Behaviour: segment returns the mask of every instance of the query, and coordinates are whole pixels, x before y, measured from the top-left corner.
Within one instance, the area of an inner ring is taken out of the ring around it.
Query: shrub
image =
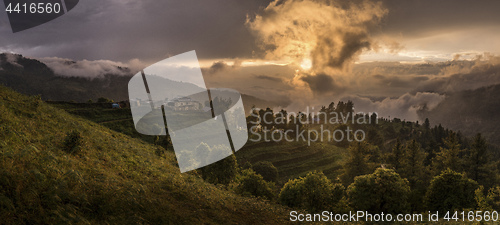
[[[112,103],[113,101],[113,100],[103,97],[99,97],[97,101],[99,103]]]
[[[500,211],[500,186],[496,186],[496,187],[490,189],[487,196],[488,203],[492,208],[493,210]]]
[[[311,172],[303,178],[294,179],[287,182],[281,190],[279,196],[279,202],[284,205],[294,208],[300,208],[308,210],[310,212],[314,212],[335,209],[337,204],[340,202],[344,194],[344,187],[340,184],[334,184],[321,172]]]
[[[200,170],[202,175],[202,178],[206,181],[213,184],[219,184],[228,185],[235,177],[237,173],[237,163],[236,158],[233,154],[221,160],[214,163],[201,168]],[[214,147],[217,148],[217,146]]]
[[[407,212],[409,209],[408,198],[410,190],[407,180],[400,177],[394,170],[378,168],[373,174],[364,175],[356,177],[353,183],[347,188],[347,194],[349,203],[352,208],[357,211],[367,211],[370,213],[400,213]]]
[[[256,173],[251,169],[247,169],[242,171],[241,175],[237,178],[237,185],[235,188],[235,192],[244,196],[252,195],[257,197],[261,197],[270,200],[274,198],[274,187],[275,189],[274,183],[265,181],[262,176]]]
[[[260,174],[263,178],[265,180],[269,182],[277,182],[279,177],[277,168],[270,162],[268,161],[261,161],[263,162],[259,162],[252,166],[252,168],[256,173]]]
[[[428,210],[443,212],[457,210],[455,211],[476,207],[475,195],[475,191],[478,187],[478,183],[465,177],[461,174],[448,169],[437,176],[433,178],[425,197],[425,201],[427,205]]]
[[[75,154],[81,151],[81,147],[83,143],[83,138],[79,132],[75,130],[66,134],[66,137],[63,144],[63,150],[68,153]]]

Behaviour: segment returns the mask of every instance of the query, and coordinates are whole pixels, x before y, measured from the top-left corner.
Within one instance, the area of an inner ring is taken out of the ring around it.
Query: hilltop
[[[114,66],[106,73],[99,76],[91,76],[94,71],[88,70],[88,77],[84,77],[72,76],[68,74],[57,74],[46,64],[38,60],[15,54],[4,53],[0,55],[0,84],[11,88],[20,93],[30,95],[40,95],[43,100],[85,102],[103,97],[117,101],[128,100],[128,82],[134,74],[129,68]],[[244,106],[249,109],[254,105],[261,108],[278,106],[279,104],[274,102],[261,99],[248,95],[242,94]],[[173,93],[183,94],[184,90],[192,88],[189,83],[172,81],[168,88]],[[70,67],[79,67],[76,62],[68,60],[64,63]],[[176,96],[165,96],[172,98]]]
[[[498,146],[500,146],[500,134],[498,126],[500,122],[498,115],[498,111],[500,108],[500,101],[497,99],[500,94],[500,84],[487,87],[480,88],[473,90],[468,90],[449,94],[449,96],[435,108],[430,111],[421,112],[420,118],[428,118],[432,122],[439,122],[444,126],[454,130],[461,131],[464,135],[469,136],[475,135],[477,133],[482,133],[489,141]]]
[[[0,164],[0,216],[2,223],[13,224],[59,224],[63,223],[94,224],[158,224],[163,223],[186,224],[198,223],[217,224],[240,223],[245,224],[286,223],[288,211],[285,207],[253,198],[242,197],[224,189],[204,182],[196,173],[180,174],[174,153],[114,131],[93,122],[73,116],[62,110],[43,103],[39,97],[22,95],[0,85]]]

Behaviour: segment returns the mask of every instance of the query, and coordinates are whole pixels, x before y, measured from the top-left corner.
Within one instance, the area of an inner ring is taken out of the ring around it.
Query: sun
[[[308,70],[312,68],[312,63],[311,59],[307,58],[303,59],[300,65],[301,68],[305,70]]]

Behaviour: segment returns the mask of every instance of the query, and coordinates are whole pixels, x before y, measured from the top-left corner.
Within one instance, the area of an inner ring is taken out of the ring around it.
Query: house
[[[166,106],[175,111],[196,111],[201,109],[201,105],[199,102],[195,101],[188,97],[182,97],[178,98],[174,98],[173,100],[167,102]]]

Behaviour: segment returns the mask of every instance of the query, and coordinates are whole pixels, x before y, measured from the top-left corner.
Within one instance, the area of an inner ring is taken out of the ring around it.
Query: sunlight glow
[[[300,65],[302,69],[307,70],[311,69],[312,67],[312,63],[311,59],[305,58],[301,63],[301,65]]]

